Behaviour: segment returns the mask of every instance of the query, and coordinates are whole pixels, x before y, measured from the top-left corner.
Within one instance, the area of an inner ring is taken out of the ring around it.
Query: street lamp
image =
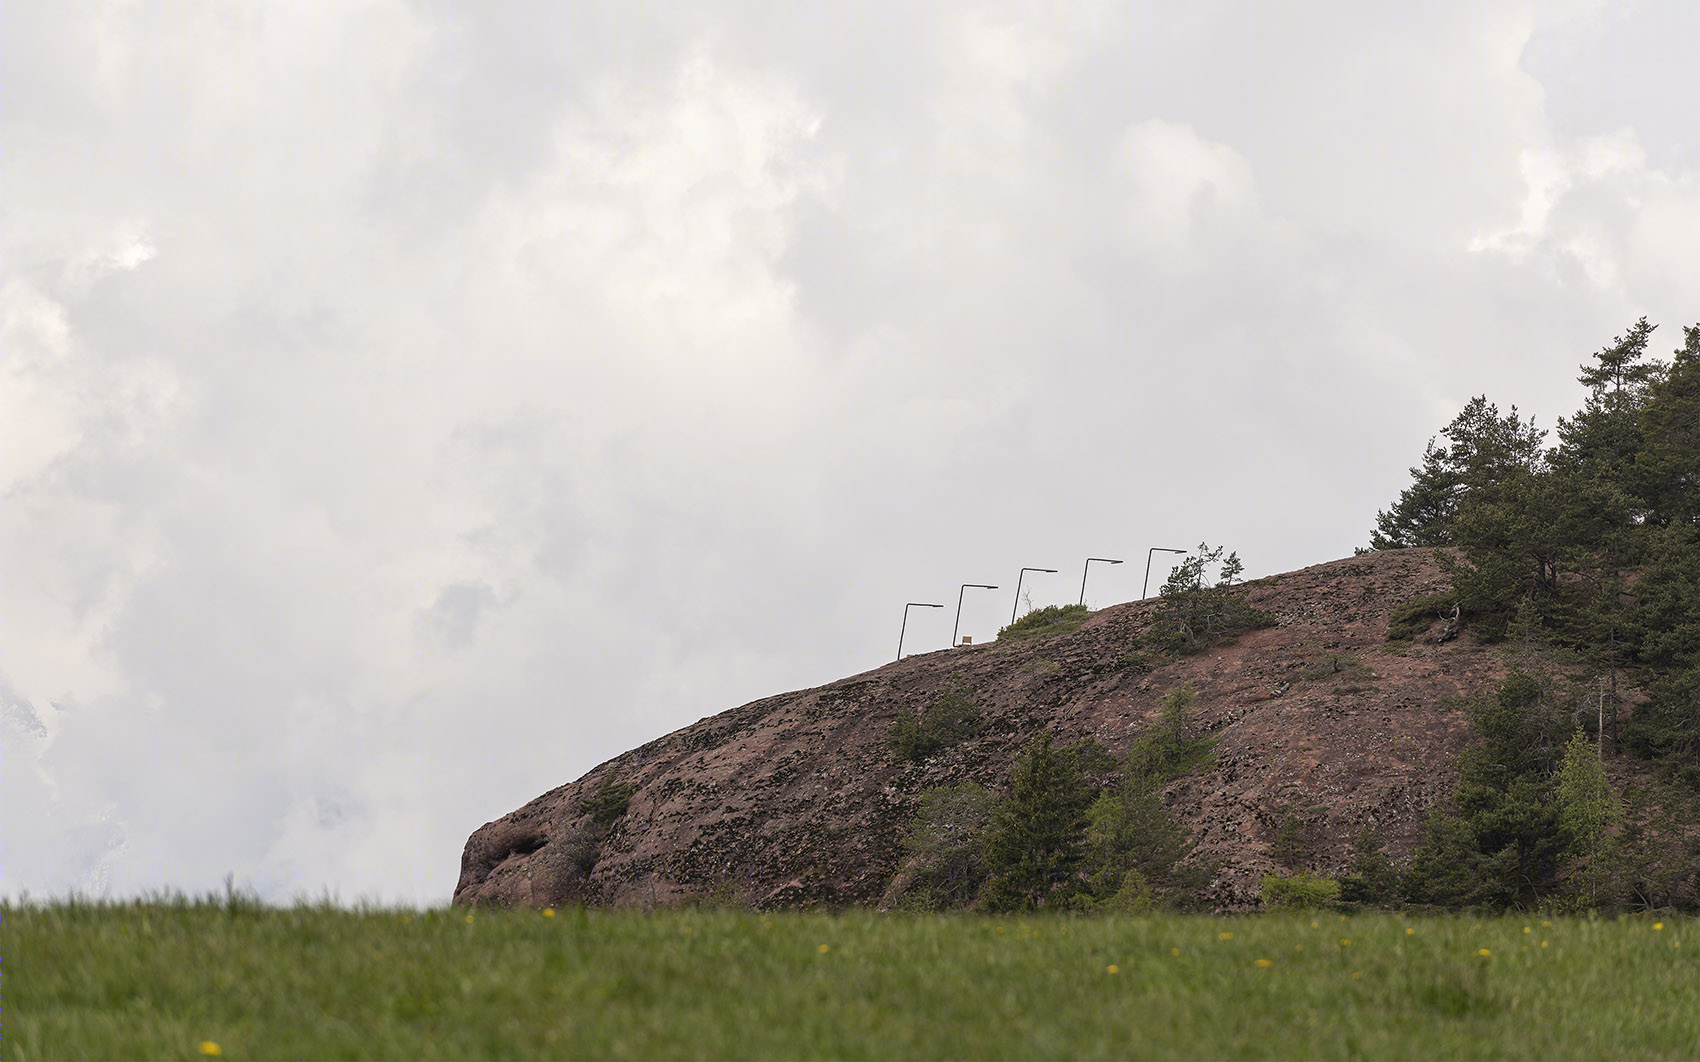
[[[1142,586],[1142,591],[1141,600],[1145,599],[1148,585],[1152,556],[1154,552],[1160,551],[1172,553],[1185,554],[1187,550],[1158,547],[1153,547],[1148,550],[1148,558],[1147,567],[1145,573],[1145,580]]]
[[[1016,611],[1019,606],[1021,585],[1026,571],[1032,571],[1056,574],[1057,570],[1031,567],[1023,567],[1018,578],[1018,583],[1015,597],[1015,601],[1012,605],[1011,625],[1016,621]]]
[[[925,603],[906,603],[903,618],[903,624],[900,630],[900,639],[897,660],[901,661],[902,657],[902,647],[906,626],[908,610],[912,607],[929,607],[942,608],[943,604]]]
[[[965,589],[969,587],[991,589],[997,589],[997,586],[988,584],[961,584],[959,591],[959,600],[955,623],[953,627],[951,646],[956,647],[957,632],[959,628],[961,607]]]
[[[1108,563],[1114,565],[1123,563],[1123,561],[1118,559],[1113,559],[1089,557],[1083,570],[1083,576],[1079,604],[1084,605],[1084,593],[1086,582],[1087,573],[1092,562],[1097,561]]]

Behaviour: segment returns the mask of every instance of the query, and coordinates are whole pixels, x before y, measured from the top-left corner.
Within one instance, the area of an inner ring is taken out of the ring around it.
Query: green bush
[[[1424,633],[1437,621],[1449,617],[1457,603],[1456,595],[1449,593],[1437,593],[1414,598],[1395,607],[1390,614],[1386,642],[1411,641]]]
[[[1277,617],[1248,603],[1235,585],[1244,566],[1235,552],[1223,557],[1223,547],[1212,548],[1203,543],[1174,569],[1160,591],[1160,601],[1146,637],[1148,643],[1159,650],[1178,655],[1196,652],[1233,639],[1244,632],[1275,625]],[[1210,565],[1220,565],[1217,580],[1212,586],[1206,575]]]
[[[1054,605],[1030,611],[1011,624],[1001,628],[998,634],[998,640],[1018,641],[1052,637],[1071,633],[1078,629],[1089,615],[1089,611],[1083,604],[1058,606]]]
[[[1354,839],[1354,854],[1345,873],[1339,877],[1340,900],[1343,904],[1373,906],[1396,900],[1398,891],[1397,870],[1384,852],[1384,839],[1374,828],[1366,825]]]
[[[1088,810],[1087,847],[1082,868],[1087,880],[1086,890],[1075,905],[1084,909],[1135,914],[1158,907],[1182,909],[1198,906],[1217,866],[1197,860],[1186,830],[1163,803],[1161,785],[1149,775],[1128,776],[1116,791],[1103,791]]]
[[[910,831],[903,841],[915,878],[901,900],[905,907],[928,910],[960,909],[971,904],[981,890],[987,876],[986,841],[991,824],[995,799],[985,788],[971,781],[954,786],[930,788],[921,794],[920,806]]]
[[[1171,691],[1163,697],[1164,712],[1158,724],[1140,735],[1133,743],[1126,758],[1129,777],[1148,776],[1164,783],[1213,765],[1216,738],[1195,733],[1190,709],[1197,696],[1189,683]]]
[[[893,723],[887,733],[888,744],[906,761],[919,762],[934,752],[978,734],[982,724],[979,708],[965,692],[952,689],[917,713],[903,712]]]
[[[1314,848],[1313,834],[1317,831],[1308,816],[1297,808],[1290,806],[1284,808],[1277,826],[1276,836],[1270,847],[1272,857],[1281,865],[1297,871],[1311,860]]]
[[[1333,878],[1300,873],[1289,875],[1273,875],[1262,877],[1261,897],[1265,905],[1299,909],[1312,909],[1333,907],[1340,899],[1340,884]]]
[[[1501,684],[1494,697],[1475,700],[1465,710],[1478,739],[1460,755],[1458,779],[1450,799],[1432,811],[1421,843],[1400,871],[1400,888],[1411,902],[1438,906],[1495,909],[1538,905],[1553,893],[1563,868],[1567,843],[1555,789],[1566,733],[1561,715],[1547,701],[1546,692],[1536,677],[1514,670]]]
[[[605,778],[597,790],[584,801],[581,811],[590,816],[593,831],[599,839],[606,836],[616,822],[624,815],[635,792],[635,786],[628,783],[621,783]]]

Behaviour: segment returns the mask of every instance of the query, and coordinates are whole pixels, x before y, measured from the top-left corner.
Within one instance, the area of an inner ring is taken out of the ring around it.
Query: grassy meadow
[[[268,908],[238,899],[123,904],[19,903],[3,911],[0,1052],[6,1059],[397,1058],[1700,1058],[1700,921],[1679,918],[1581,919],[1295,915],[1255,917],[1007,917],[757,913],[715,910],[656,913]]]

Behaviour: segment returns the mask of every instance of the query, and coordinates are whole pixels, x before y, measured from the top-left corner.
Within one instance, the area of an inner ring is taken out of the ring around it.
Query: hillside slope
[[[1132,645],[1154,612],[1154,599],[1099,610],[1074,634],[1028,642],[1000,642],[917,655],[822,687],[765,698],[708,718],[617,757],[474,832],[466,844],[454,900],[459,904],[651,906],[715,899],[767,907],[879,904],[888,898],[919,796],[928,787],[973,780],[997,790],[1006,785],[1011,761],[1043,728],[1067,741],[1091,735],[1118,754],[1158,715],[1161,695],[1190,681],[1197,691],[1195,721],[1218,739],[1214,769],[1171,783],[1164,798],[1207,855],[1222,860],[1213,898],[1227,910],[1255,904],[1260,876],[1275,869],[1270,848],[1288,811],[1307,823],[1314,870],[1342,867],[1361,826],[1376,826],[1396,859],[1413,848],[1426,812],[1449,791],[1468,732],[1459,700],[1491,691],[1507,670],[1500,653],[1464,635],[1443,644],[1421,637],[1402,655],[1384,651],[1389,612],[1400,603],[1449,585],[1429,551],[1397,550],[1331,562],[1247,584],[1247,599],[1277,616],[1279,625],[1247,634],[1230,644],[1151,669]],[[919,764],[905,763],[888,745],[887,732],[899,712],[915,712],[956,686],[979,703],[985,726],[976,736]],[[593,819],[595,798],[615,786],[630,787],[630,801]]]

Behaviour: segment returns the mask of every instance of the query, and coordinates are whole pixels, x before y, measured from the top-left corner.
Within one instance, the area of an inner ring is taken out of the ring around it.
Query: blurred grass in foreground
[[[1015,918],[679,911],[658,913],[272,908],[232,899],[105,904],[70,902],[9,904],[4,913],[4,1057],[14,1060],[93,1058],[991,1058],[1700,1058],[1700,923],[1692,919],[1578,919],[1358,916]]]

